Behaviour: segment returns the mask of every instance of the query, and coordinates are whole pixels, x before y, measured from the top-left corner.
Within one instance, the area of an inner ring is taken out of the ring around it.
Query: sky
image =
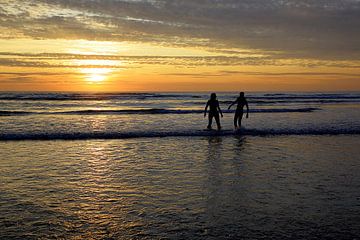
[[[360,0],[92,0],[0,0],[0,91],[221,91],[360,91]]]

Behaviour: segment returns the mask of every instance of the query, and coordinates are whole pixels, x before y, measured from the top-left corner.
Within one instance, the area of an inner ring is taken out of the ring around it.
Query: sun
[[[81,71],[85,76],[85,80],[90,83],[100,83],[105,81],[108,77],[111,72],[111,69],[103,68],[85,68],[81,69]]]
[[[98,59],[82,59],[78,60],[73,60],[72,63],[78,67],[79,67],[79,72],[80,72],[84,75],[84,79],[89,83],[98,83],[98,84],[108,79],[113,71],[114,71],[114,68],[118,68],[120,66],[121,62],[121,61],[108,60]]]

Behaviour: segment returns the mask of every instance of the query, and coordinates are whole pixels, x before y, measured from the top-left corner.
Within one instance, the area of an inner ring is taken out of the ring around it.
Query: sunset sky
[[[88,0],[0,0],[0,91],[208,91],[212,90],[221,91],[317,91],[360,90],[360,0],[354,0]]]

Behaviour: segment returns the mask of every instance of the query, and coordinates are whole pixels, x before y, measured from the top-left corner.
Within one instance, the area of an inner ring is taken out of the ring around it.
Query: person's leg
[[[220,114],[215,114],[214,118],[215,116],[215,118],[218,130],[222,129],[221,128],[220,120],[219,115]]]
[[[237,126],[238,118],[238,113],[236,110],[234,117],[234,128],[237,129],[238,125]]]
[[[211,113],[209,113],[208,118],[208,124],[207,128],[209,129],[213,128],[211,127],[212,125],[213,114]]]
[[[239,111],[238,118],[238,126],[240,130],[241,128],[242,119],[243,115],[243,111]]]

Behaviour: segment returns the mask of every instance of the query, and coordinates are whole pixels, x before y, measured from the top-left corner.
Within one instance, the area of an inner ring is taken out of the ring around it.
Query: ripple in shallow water
[[[189,239],[250,238],[301,238],[305,239],[326,238],[356,238],[360,234],[358,226],[360,209],[358,191],[360,184],[358,173],[360,169],[358,136],[281,136],[275,137],[207,137],[123,140],[52,141],[0,142],[1,151],[0,156],[0,239],[33,239],[44,238],[89,239],[184,238]]]

